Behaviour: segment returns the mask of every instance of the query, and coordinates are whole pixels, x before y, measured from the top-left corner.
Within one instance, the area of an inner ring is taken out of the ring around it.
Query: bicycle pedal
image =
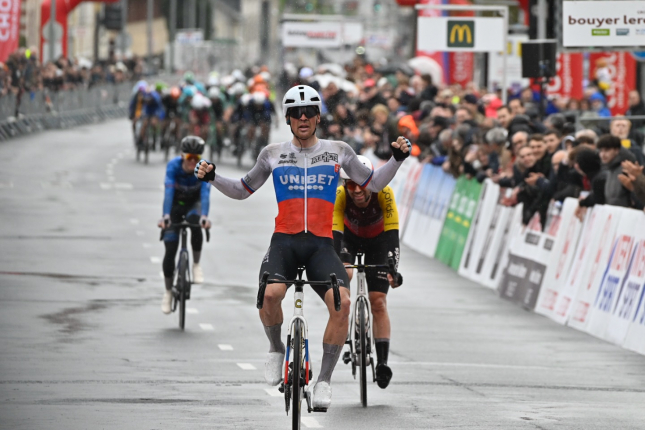
[[[313,410],[313,412],[320,412],[325,413],[327,412],[327,408],[314,407]]]
[[[346,351],[343,355],[343,360],[344,364],[347,364],[351,363],[352,359],[351,358],[351,353],[348,351]]]
[[[285,392],[284,383],[281,383],[280,388],[279,386],[278,390],[280,393],[284,393]]]

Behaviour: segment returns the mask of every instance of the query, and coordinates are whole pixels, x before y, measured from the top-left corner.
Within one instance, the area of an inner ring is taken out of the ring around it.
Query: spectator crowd
[[[24,92],[43,90],[56,91],[90,87],[103,84],[112,84],[127,81],[135,81],[141,78],[143,70],[143,60],[139,57],[135,56],[122,62],[113,58],[109,60],[93,63],[87,59],[79,58],[72,60],[62,56],[54,62],[40,63],[37,51],[23,48],[11,53],[4,63],[0,63],[0,97],[10,94],[15,94],[19,96]]]
[[[308,84],[318,90],[324,103],[319,137],[346,141],[359,153],[370,154],[385,161],[391,156],[390,143],[402,134],[414,144],[412,154],[422,162],[442,166],[443,170],[456,177],[463,175],[482,181],[488,178],[506,189],[503,203],[509,205],[523,203],[523,223],[527,224],[535,217],[544,229],[549,203],[572,197],[580,199],[577,214],[581,218],[587,208],[596,204],[616,205],[642,210],[645,202],[644,146],[643,121],[617,117],[605,120],[607,108],[604,90],[596,81],[586,88],[584,100],[560,100],[549,102],[544,119],[540,117],[539,92],[530,87],[510,96],[507,104],[502,103],[500,93],[492,93],[471,83],[464,88],[459,85],[435,85],[429,74],[421,74],[405,66],[396,68],[378,67],[357,59],[343,67],[335,65],[318,67],[317,71],[305,66],[299,70],[289,63],[285,65],[278,85],[284,89],[296,84]],[[639,93],[633,90],[629,95],[629,108],[625,115],[644,115],[645,107]]]

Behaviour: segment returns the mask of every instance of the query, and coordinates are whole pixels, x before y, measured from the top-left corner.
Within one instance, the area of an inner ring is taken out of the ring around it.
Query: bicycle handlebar
[[[397,281],[397,285],[401,286],[403,282],[403,278],[401,273],[397,272],[393,258],[388,258],[387,264],[373,265],[360,264],[356,265],[357,264],[351,265],[346,265],[345,268],[359,269],[372,268],[383,268],[388,269],[388,273]]]
[[[297,280],[290,280],[268,279],[270,275],[266,270],[263,274],[259,284],[259,289],[256,304],[257,309],[262,309],[263,305],[266,288],[268,284],[293,284],[297,283],[306,284],[313,286],[331,285],[333,291],[334,305],[336,311],[340,311],[341,305],[341,299],[336,273],[330,273],[330,281],[305,281],[301,279]]]
[[[204,228],[206,236],[206,241],[209,242],[210,240],[210,230],[205,228],[200,224],[189,223],[184,220],[180,223],[171,224],[170,226],[161,229],[159,241],[163,240],[164,233],[168,230],[173,228],[177,228],[181,229],[186,228]]]

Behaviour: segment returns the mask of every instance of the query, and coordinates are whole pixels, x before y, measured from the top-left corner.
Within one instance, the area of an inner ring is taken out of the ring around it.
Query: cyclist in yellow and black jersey
[[[341,178],[345,179],[345,184],[338,187],[334,209],[333,224],[334,245],[344,263],[350,265],[354,263],[356,253],[361,252],[365,254],[364,264],[386,264],[388,258],[393,258],[397,269],[400,255],[398,214],[393,191],[388,185],[376,194],[354,183],[341,169]],[[374,322],[373,331],[377,355],[376,377],[379,387],[386,388],[392,376],[392,372],[387,363],[390,339],[390,324],[386,299],[389,287],[396,288],[400,285],[383,269],[366,269],[365,273]],[[358,156],[359,160],[369,168],[373,168],[371,162],[365,156]],[[347,269],[349,279],[352,279],[353,269]]]

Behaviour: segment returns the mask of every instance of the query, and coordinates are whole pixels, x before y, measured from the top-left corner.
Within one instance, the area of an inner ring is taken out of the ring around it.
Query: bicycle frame
[[[353,366],[352,365],[354,379],[356,376],[356,368],[357,360],[355,347],[356,343],[356,327],[357,325],[356,320],[358,313],[358,307],[360,303],[364,303],[367,308],[367,317],[371,318],[372,313],[369,298],[365,270],[366,269],[358,267],[357,270],[357,294],[356,299],[352,307],[352,311],[350,316],[350,320],[348,336]],[[372,352],[375,351],[372,325],[370,319],[368,321],[368,334],[370,342],[370,347],[367,353],[368,362],[372,367],[374,377],[374,360],[372,360]],[[357,254],[358,261],[358,265],[362,265],[364,254]]]
[[[304,350],[305,352],[305,385],[309,385],[309,374],[310,366],[308,344],[308,325],[304,315],[303,307],[304,305],[304,296],[303,285],[295,284],[294,301],[294,314],[289,323],[287,337],[287,348],[285,356],[285,372],[284,383],[286,386],[288,382],[289,362],[290,352],[291,346],[292,332],[295,320],[300,320],[304,329],[303,333],[303,337],[305,344]]]

